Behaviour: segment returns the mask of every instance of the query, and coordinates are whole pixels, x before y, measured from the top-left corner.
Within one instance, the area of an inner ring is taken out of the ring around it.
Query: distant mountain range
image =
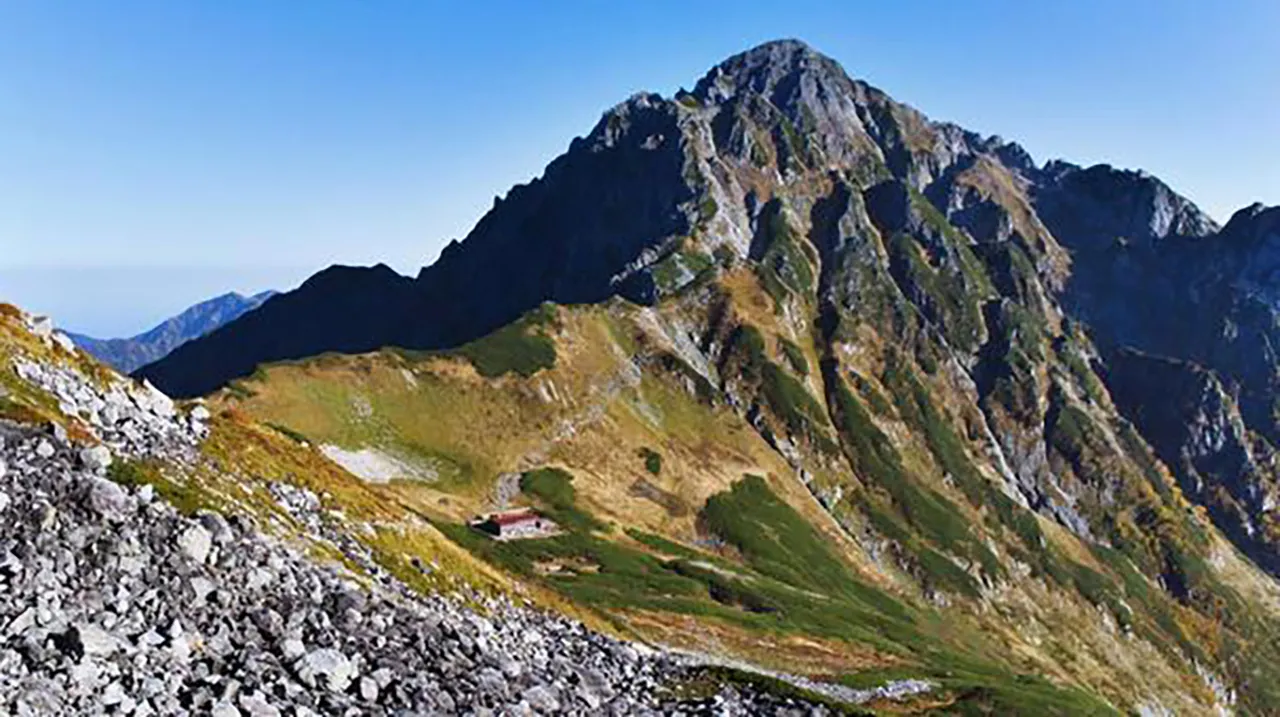
[[[233,292],[196,304],[145,332],[129,338],[102,339],[75,333],[68,334],[79,347],[121,371],[127,373],[164,357],[180,345],[204,335],[256,308],[277,293],[270,290],[247,297]]]

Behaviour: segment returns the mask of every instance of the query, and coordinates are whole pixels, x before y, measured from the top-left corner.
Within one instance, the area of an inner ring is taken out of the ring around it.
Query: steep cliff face
[[[1280,571],[1280,556],[1275,549],[1274,516],[1278,490],[1274,453],[1267,442],[1251,432],[1240,414],[1235,397],[1214,373],[1195,364],[1147,355],[1126,348],[1110,358],[1108,381],[1117,404],[1151,442],[1163,462],[1172,469],[1186,495],[1210,510],[1216,524],[1261,566],[1274,574]]]
[[[297,289],[278,295],[273,301],[199,339],[184,344],[164,358],[135,372],[173,394],[188,397],[210,392],[233,377],[249,375],[260,363],[313,355],[329,351],[362,351],[394,343],[394,328],[400,324],[411,293],[412,282],[384,265],[369,268],[333,266],[312,276]]]
[[[1188,203],[1151,177],[1129,173],[1110,182],[1091,181],[1088,204],[1063,200],[1061,185],[1040,190],[1035,204],[1055,236],[1069,249],[1073,266],[1060,298],[1066,312],[1087,326],[1110,370],[1109,387],[1121,397],[1124,413],[1138,422],[1149,441],[1174,453],[1164,456],[1176,470],[1187,432],[1202,424],[1206,415],[1232,416],[1234,443],[1250,447],[1259,456],[1271,456],[1279,434],[1275,404],[1280,375],[1275,346],[1280,338],[1274,280],[1280,211],[1254,206],[1240,211],[1219,230]],[[1275,571],[1277,550],[1273,496],[1277,479],[1267,460],[1247,460],[1223,473],[1211,470],[1206,483],[1195,477],[1187,490],[1233,526],[1228,530],[1255,560]],[[1142,419],[1161,415],[1158,424]],[[1140,359],[1128,349],[1151,355]]]
[[[698,212],[680,110],[657,95],[639,94],[610,110],[585,139],[575,139],[567,153],[548,165],[543,177],[514,188],[488,212],[462,242],[450,243],[436,263],[422,270],[416,282],[413,313],[400,332],[403,345],[426,348],[457,345],[495,329],[542,302],[593,303],[617,294],[642,303],[652,303],[656,293],[648,266],[677,239],[689,233]]]
[[[867,575],[1016,645],[1017,667],[1082,685],[1124,708],[1203,710],[1233,702],[1264,714],[1278,703],[1268,665],[1280,664],[1269,639],[1273,585],[1219,538],[1219,530],[1260,566],[1275,570],[1276,315],[1277,211],[1250,207],[1221,229],[1187,200],[1146,174],[1056,162],[1039,167],[1018,145],[934,121],[846,74],[835,62],[799,42],[781,40],[730,58],[674,99],[640,94],[610,111],[538,180],[514,190],[413,281],[384,272],[324,275],[140,373],[178,394],[208,391],[268,360],[380,348],[457,349],[454,354],[385,354],[271,369],[224,395],[225,400],[348,449],[390,450],[444,482],[413,505],[428,513],[453,511],[487,491],[511,494],[511,476],[549,465],[590,474],[583,500],[612,521],[746,562],[753,579],[821,593],[824,582],[776,568],[788,561],[720,522],[746,493],[770,505],[755,482],[733,482],[742,473],[762,474],[795,510],[813,510],[790,489],[818,500],[820,514],[803,513]],[[532,571],[530,557],[476,549],[579,602],[689,613],[660,591],[637,603],[611,592],[579,570],[563,580]],[[813,614],[778,595],[745,594],[686,565],[681,579],[710,580],[717,607],[796,619]],[[664,478],[615,476],[613,463],[650,448],[640,434],[686,455]],[[785,629],[831,639],[830,626],[798,621]],[[543,302],[595,304],[571,314],[536,308]],[[594,558],[616,567],[614,548],[590,542]],[[370,405],[348,380],[384,402],[349,416],[345,407]],[[1076,618],[1086,634],[1074,644],[1058,633]],[[582,540],[630,543],[585,526]],[[694,414],[706,433],[685,432]],[[455,367],[466,357],[479,375]]]

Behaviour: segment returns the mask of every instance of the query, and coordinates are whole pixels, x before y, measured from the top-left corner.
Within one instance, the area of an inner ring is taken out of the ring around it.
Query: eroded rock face
[[[1118,352],[1111,360],[1109,380],[1116,403],[1136,423],[1177,477],[1184,492],[1197,503],[1209,506],[1218,525],[1260,565],[1273,572],[1280,571],[1280,556],[1259,532],[1259,526],[1275,508],[1278,485],[1267,461],[1254,455],[1260,448],[1267,459],[1269,450],[1252,437],[1237,407],[1236,399],[1213,372],[1193,364],[1127,350]]]

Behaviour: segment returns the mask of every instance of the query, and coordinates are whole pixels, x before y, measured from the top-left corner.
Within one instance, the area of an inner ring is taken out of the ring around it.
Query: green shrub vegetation
[[[876,425],[858,399],[854,397],[838,376],[828,384],[833,395],[840,434],[845,444],[845,452],[859,477],[869,482],[882,483],[905,483],[906,477],[897,450],[889,439]]]
[[[906,473],[897,451],[890,440],[876,425],[860,402],[839,378],[830,381],[846,452],[858,475],[888,496],[896,510],[915,531],[905,530],[899,521],[875,506],[875,498],[865,499],[861,506],[878,530],[912,554],[926,578],[938,585],[971,596],[977,596],[977,587],[973,579],[951,561],[920,542],[919,535],[949,552],[978,562],[987,573],[994,577],[1003,573],[998,560],[985,545],[972,534],[968,521],[947,498],[927,486],[921,486]]]
[[[523,493],[537,499],[546,514],[562,527],[572,531],[587,531],[601,529],[605,526],[576,506],[576,491],[572,484],[572,477],[568,472],[555,468],[542,468],[526,472],[520,478],[520,488]]]
[[[958,257],[961,271],[968,288],[978,294],[980,298],[992,295],[996,292],[984,265],[974,252],[968,238],[951,224],[937,207],[913,187],[909,189],[912,208],[919,212],[927,225],[943,238],[949,247]]]
[[[729,491],[717,494],[709,499],[699,516],[714,534],[737,548],[749,565],[764,574],[788,584],[809,588],[820,592],[852,580],[848,567],[832,553],[826,543],[807,522],[773,493],[760,476],[748,475]]]
[[[677,291],[707,275],[715,265],[713,258],[704,252],[696,251],[676,250],[651,266],[651,272],[655,286],[661,295],[667,295]]]
[[[894,416],[894,410],[892,405],[880,390],[869,380],[855,372],[849,370],[848,375],[859,395],[876,414],[887,418]]]
[[[1060,340],[1056,352],[1059,359],[1067,368],[1070,373],[1080,384],[1088,398],[1096,404],[1102,404],[1105,398],[1106,390],[1099,378],[1086,361],[1077,348],[1064,340]]]
[[[630,537],[640,543],[661,553],[672,556],[697,560],[707,560],[714,559],[708,554],[704,554],[694,549],[651,533],[632,528],[628,528],[625,532]]]
[[[555,342],[544,332],[544,326],[550,323],[555,315],[555,306],[545,305],[516,321],[457,349],[457,353],[469,359],[482,376],[493,378],[513,372],[525,377],[531,376],[540,370],[554,367],[556,358]]]
[[[816,279],[809,255],[812,249],[803,238],[799,237],[790,226],[780,203],[774,200],[764,209],[764,250],[759,261],[757,273],[766,291],[774,300],[776,306],[781,306],[790,294],[806,297],[812,294],[816,286]]]
[[[920,307],[921,311],[942,333],[950,345],[964,352],[972,352],[978,349],[982,339],[983,321],[978,293],[965,283],[964,274],[943,267],[934,269],[924,257],[924,248],[908,234],[898,233],[891,237],[888,243],[891,270],[909,298]]]
[[[784,355],[788,363],[795,372],[802,376],[807,376],[810,370],[808,362],[801,348],[796,344],[785,337],[779,336],[778,340]]]
[[[1104,436],[1089,414],[1074,405],[1065,402],[1064,398],[1059,396],[1054,403],[1049,418],[1047,436],[1051,447],[1070,462],[1077,475],[1084,477],[1091,475],[1098,467],[1102,456],[1107,455],[1110,451]]]
[[[821,437],[823,433],[817,427],[824,423],[824,409],[802,383],[770,361],[765,361],[761,368],[762,387],[764,395],[771,409],[781,417],[794,435],[806,435],[814,439]]]
[[[649,448],[645,447],[639,450],[639,455],[643,460],[646,470],[650,473],[656,476],[661,473],[662,465],[662,456],[657,452]]]
[[[754,326],[742,325],[737,331],[732,342],[734,349],[738,351],[742,362],[741,371],[744,378],[758,383],[762,395],[771,411],[785,424],[792,435],[806,437],[823,452],[832,453],[838,449],[831,441],[823,427],[827,423],[825,409],[800,381],[769,359],[765,352],[764,338]]]
[[[712,195],[708,192],[701,201],[699,205],[699,212],[700,220],[704,223],[710,221],[716,214],[718,210],[718,204]]]

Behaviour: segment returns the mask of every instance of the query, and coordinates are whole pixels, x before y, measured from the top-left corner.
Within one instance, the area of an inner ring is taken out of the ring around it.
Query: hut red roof
[[[504,527],[529,521],[536,520],[541,516],[530,510],[522,510],[503,513],[496,513],[490,516],[490,520],[499,527]]]

